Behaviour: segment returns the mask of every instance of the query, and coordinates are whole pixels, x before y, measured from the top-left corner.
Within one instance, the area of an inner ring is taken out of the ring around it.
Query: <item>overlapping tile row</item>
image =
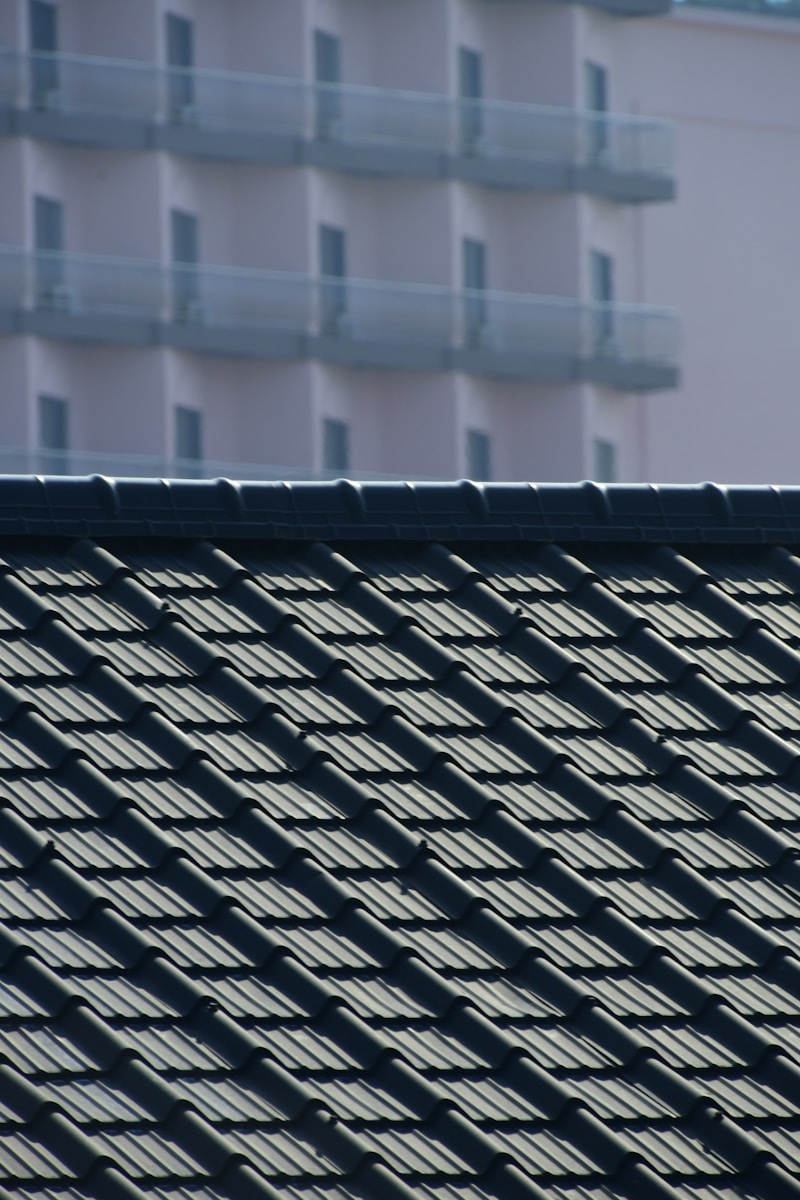
[[[583,1197],[614,1195],[714,1198],[799,1195],[800,1094],[794,876],[791,764],[743,713],[758,702],[778,705],[787,674],[769,678],[764,645],[746,645],[709,610],[710,585],[682,585],[684,562],[661,561],[641,580],[641,560],[595,550],[591,563],[557,548],[458,553],[314,548],[95,545],[6,551],[0,582],[3,687],[0,691],[0,912],[4,924],[0,1059],[8,1075],[0,1170],[10,1194],[147,1195],[335,1195]],[[711,678],[719,660],[745,678],[726,682],[729,724],[697,681]],[[700,665],[672,678],[663,671],[674,651]],[[792,650],[792,582],[787,583],[786,642]],[[769,604],[767,582],[742,607]]]

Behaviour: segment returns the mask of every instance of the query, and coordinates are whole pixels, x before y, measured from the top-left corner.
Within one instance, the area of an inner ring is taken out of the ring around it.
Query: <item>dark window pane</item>
[[[350,455],[349,448],[349,426],[343,421],[330,418],[323,418],[323,466],[326,471],[343,471],[349,468]]]
[[[615,482],[617,477],[616,448],[614,443],[606,439],[596,438],[594,442],[594,480],[598,482]]]
[[[63,206],[59,201],[37,195],[34,199],[34,236],[35,250],[36,300],[38,306],[69,311],[69,294],[64,284],[63,238]]]
[[[202,316],[200,296],[200,280],[197,268],[200,256],[199,235],[199,222],[196,215],[178,210],[171,210],[171,243],[173,267],[173,286],[174,314],[176,320],[200,320]]]
[[[491,451],[491,440],[489,435],[482,431],[469,428],[466,432],[466,474],[469,479],[481,481],[491,480],[492,476]]]
[[[482,57],[478,52],[460,46],[458,58],[460,135],[462,153],[474,153],[478,147],[483,128],[481,100],[483,95],[482,76]]]
[[[339,88],[341,81],[341,43],[338,37],[319,30],[314,33],[314,67],[316,87],[316,131],[319,138],[326,139],[336,136],[338,124],[341,117],[341,100]]]
[[[614,298],[613,262],[610,255],[592,249],[590,253],[590,274],[591,298],[595,306],[593,313],[593,323],[595,346],[595,352],[607,354],[613,350],[614,324],[613,302]]]
[[[608,95],[607,72],[605,68],[593,62],[585,62],[585,73],[586,108],[591,115],[588,130],[587,148],[590,162],[598,163],[602,161],[608,148],[608,124],[606,115],[608,108]]]
[[[29,0],[29,29],[31,56],[31,96],[34,107],[51,109],[58,107],[59,76],[56,55],[58,47],[57,12],[55,5],[41,0]]]
[[[470,346],[482,345],[486,337],[487,311],[484,293],[487,282],[486,257],[486,248],[484,242],[465,237],[462,241],[462,273],[464,293],[464,309],[465,343]]]
[[[319,228],[319,238],[321,331],[328,334],[338,334],[342,332],[342,319],[347,307],[346,277],[347,273],[346,236],[345,231],[322,224]]]
[[[172,14],[166,14],[166,46],[168,71],[168,95],[169,113],[172,120],[180,122],[191,120],[193,116],[194,94],[193,68],[194,64],[193,35],[193,23],[188,19]]]
[[[34,225],[35,247],[37,251],[54,252],[59,252],[63,250],[63,205],[58,201],[37,195],[34,199]]]
[[[202,412],[181,406],[175,406],[175,458],[185,464],[199,464],[203,457],[203,445]],[[185,469],[191,473],[196,474],[188,465]]]
[[[69,428],[69,405],[66,399],[41,394],[38,398],[38,421],[39,469],[44,473],[64,474],[68,472]]]

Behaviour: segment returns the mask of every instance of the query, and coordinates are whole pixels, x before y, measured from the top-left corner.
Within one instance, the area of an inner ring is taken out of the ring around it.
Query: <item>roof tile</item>
[[[689,1200],[795,1197],[800,1084],[797,847],[800,825],[792,776],[800,706],[783,680],[796,678],[798,560],[756,543],[800,526],[800,500],[756,490],[352,485],[253,485],[44,480],[0,483],[0,522],[19,539],[4,546],[0,763],[0,1058],[3,1185],[18,1200],[216,1200],[245,1192],[255,1200],[411,1200],[606,1200],[622,1194]]]

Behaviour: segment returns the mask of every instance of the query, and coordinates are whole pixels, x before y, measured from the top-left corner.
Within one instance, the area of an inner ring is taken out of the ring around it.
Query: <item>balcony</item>
[[[800,0],[676,0],[676,4],[688,7],[702,7],[728,11],[740,14],[774,17],[792,18],[796,19],[800,18]]]
[[[438,371],[453,369],[500,379],[589,380],[628,390],[671,388],[677,384],[678,323],[671,312],[642,305],[600,304],[524,294],[483,291],[464,292],[438,286],[324,277],[242,268],[163,264],[149,261],[76,254],[37,253],[0,246],[0,335],[25,334],[93,344],[162,344],[214,355],[318,360],[367,367]]]
[[[649,16],[669,13],[671,6],[671,0],[578,0],[587,7],[599,9],[614,15],[630,17],[641,16]],[[516,0],[517,3],[539,4],[542,0]],[[562,4],[574,2],[574,0],[550,0],[550,2]],[[506,0],[486,0],[487,3],[502,4]]]
[[[469,101],[438,95],[345,85],[311,84],[297,80],[212,70],[181,71],[140,62],[63,54],[31,54],[0,48],[0,132],[86,145],[160,149],[172,153],[230,161],[313,165],[354,174],[457,178],[492,187],[580,191],[633,202],[671,199],[675,194],[673,129],[668,123],[653,119],[485,100]]]
[[[269,480],[322,481],[345,477],[362,481],[407,481],[440,480],[441,476],[426,476],[415,473],[395,474],[358,469],[336,470],[304,466],[249,463],[214,460],[188,460],[162,455],[128,454],[110,451],[65,450],[61,451],[0,444],[0,475],[92,476],[103,475],[116,478],[227,479],[249,481]]]

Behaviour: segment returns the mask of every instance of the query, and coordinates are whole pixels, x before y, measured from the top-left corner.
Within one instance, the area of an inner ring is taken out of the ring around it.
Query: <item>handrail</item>
[[[622,173],[639,172],[658,177],[673,175],[675,154],[673,127],[666,121],[633,114],[588,111],[493,99],[468,100],[444,95],[353,84],[326,84],[281,77],[207,68],[177,69],[148,62],[66,53],[26,52],[0,46],[0,104],[75,116],[94,116],[191,127],[197,129],[279,136],[365,147],[433,152],[450,155],[600,167]]]
[[[800,19],[800,0],[672,0],[675,4],[680,6],[709,8],[746,14]]]
[[[159,454],[133,454],[111,451],[72,449],[57,450],[0,443],[0,475],[88,476],[101,475],[118,478],[154,478],[256,480],[324,481],[343,477],[374,481],[398,481],[434,479],[439,476],[399,474],[366,470],[329,469],[304,466],[232,462],[225,460],[188,459]]]
[[[631,303],[598,303],[570,298],[501,291],[466,291],[442,285],[318,276],[265,269],[172,263],[80,253],[38,252],[0,245],[0,308],[178,324],[214,329],[259,330],[344,341],[477,351],[499,355],[540,354],[646,361],[674,365],[678,350],[677,318],[669,309]]]

